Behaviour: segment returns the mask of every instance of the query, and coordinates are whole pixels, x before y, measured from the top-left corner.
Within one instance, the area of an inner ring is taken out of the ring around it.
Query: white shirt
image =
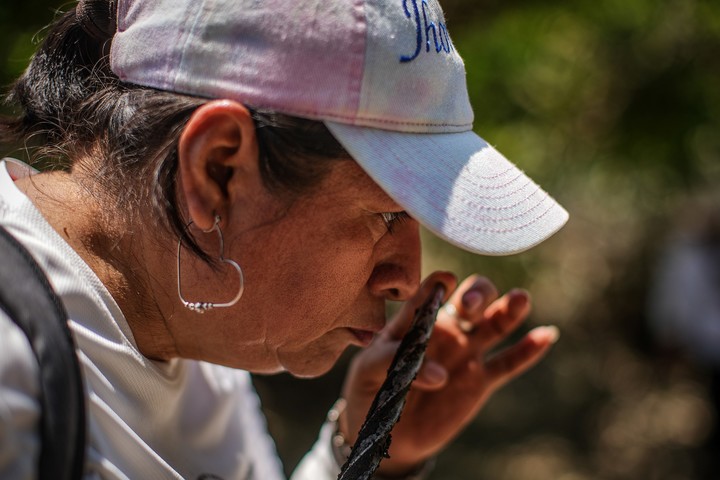
[[[164,363],[150,361],[139,352],[131,331],[117,304],[92,270],[52,228],[25,195],[16,188],[9,172],[19,176],[18,165],[0,161],[0,223],[27,248],[43,269],[67,310],[70,327],[76,343],[86,391],[88,434],[86,453],[85,478],[122,479],[196,479],[205,478],[274,480],[283,478],[282,467],[260,409],[259,399],[252,386],[250,375],[246,372],[198,361],[179,359]],[[0,309],[0,479],[34,478],[40,441],[36,432],[40,413],[38,398],[37,365],[26,337]],[[330,432],[325,427],[324,434],[293,476],[293,480],[327,480],[337,478],[338,468],[330,452]]]

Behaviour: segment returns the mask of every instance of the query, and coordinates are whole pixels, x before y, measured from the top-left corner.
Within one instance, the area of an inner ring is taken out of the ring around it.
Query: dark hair
[[[116,27],[114,0],[85,0],[55,21],[24,74],[19,78],[6,98],[6,103],[20,110],[15,117],[0,119],[0,142],[24,146],[33,160],[46,168],[72,169],[74,160],[83,156],[95,159],[90,174],[107,199],[113,199],[130,216],[138,202],[150,200],[161,221],[195,253],[207,261],[207,257],[188,232],[178,209],[176,196],[177,142],[184,127],[194,110],[209,100],[122,82],[109,68],[108,53]],[[331,160],[351,158],[321,122],[294,117],[249,106],[256,127],[262,177],[265,184],[274,193],[292,196],[304,193],[321,181],[329,170]]]

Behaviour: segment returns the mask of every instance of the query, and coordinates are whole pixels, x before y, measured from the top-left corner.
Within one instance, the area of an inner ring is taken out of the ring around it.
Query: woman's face
[[[244,269],[245,291],[240,301],[231,308],[213,310],[203,315],[192,314],[196,338],[195,350],[190,356],[256,372],[288,371],[299,376],[314,376],[326,372],[348,345],[365,346],[385,324],[385,299],[403,300],[414,292],[420,281],[420,241],[417,221],[398,213],[403,209],[391,199],[352,161],[336,161],[325,180],[310,193],[290,203],[281,201],[258,183],[252,188],[245,186],[242,199],[235,202],[227,220],[222,221],[226,244],[226,257],[234,260]],[[234,297],[238,285],[237,274],[232,268],[222,268],[218,273],[196,263],[183,287],[189,300],[204,299],[221,302]],[[213,234],[199,234],[206,252],[218,251],[217,240]]]

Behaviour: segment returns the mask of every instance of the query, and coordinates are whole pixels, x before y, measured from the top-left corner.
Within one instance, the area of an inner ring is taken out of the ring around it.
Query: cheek
[[[365,276],[347,269],[331,268],[323,268],[322,259],[318,262],[305,265],[296,265],[297,268],[288,269],[273,287],[278,289],[268,317],[271,329],[268,333],[268,339],[277,344],[304,343],[320,337],[336,327],[348,325],[347,317],[354,309],[363,291],[366,280]]]
[[[258,333],[269,348],[274,350],[282,345],[298,347],[309,343],[339,326],[351,325],[348,319],[359,314],[366,314],[370,311],[367,284],[373,269],[373,259],[376,240],[363,218],[345,218],[343,211],[309,215],[312,209],[297,209],[282,220],[263,227],[249,229],[231,244],[232,258],[239,262],[245,273],[245,293],[241,302],[242,315],[253,323],[246,327]]]
[[[271,277],[265,270],[262,288],[271,293],[264,308],[268,325],[268,341],[275,345],[288,344],[303,344],[320,337],[336,327],[352,325],[352,318],[365,309],[366,285],[372,271],[371,261],[372,249],[363,248],[355,242],[337,242],[319,245],[308,242],[298,246],[297,250],[274,263],[279,266]]]

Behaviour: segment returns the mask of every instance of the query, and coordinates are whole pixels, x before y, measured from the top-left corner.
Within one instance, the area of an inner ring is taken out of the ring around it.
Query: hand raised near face
[[[428,277],[413,298],[409,300],[369,347],[359,353],[353,361],[343,391],[348,406],[340,419],[340,429],[349,443],[353,443],[375,394],[385,378],[387,370],[396,349],[412,321],[415,310],[423,302],[437,282],[443,282],[452,294],[440,311],[428,348],[425,362],[413,384],[400,420],[393,430],[390,457],[381,463],[379,473],[392,475],[405,473],[412,470],[443,448],[472,420],[494,391],[519,375],[539,361],[557,339],[559,333],[555,327],[539,327],[532,330],[517,343],[493,355],[488,352],[521,325],[530,311],[530,295],[523,290],[512,290],[501,297],[489,279],[479,276],[470,276],[456,289],[456,279],[449,273],[437,272]]]

